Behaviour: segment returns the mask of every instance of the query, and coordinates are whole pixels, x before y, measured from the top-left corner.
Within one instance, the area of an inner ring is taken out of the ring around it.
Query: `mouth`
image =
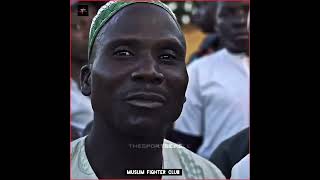
[[[155,109],[164,106],[166,99],[163,95],[157,93],[151,92],[136,92],[138,93],[134,93],[128,94],[129,95],[125,98],[125,102],[133,106],[142,108]]]

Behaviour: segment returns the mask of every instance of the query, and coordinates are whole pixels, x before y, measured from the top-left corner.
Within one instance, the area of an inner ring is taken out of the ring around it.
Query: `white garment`
[[[162,148],[163,146],[163,169],[182,169],[182,176],[162,176],[162,179],[226,179],[222,173],[214,164],[181,146],[171,142],[165,139]],[[82,137],[72,142],[71,163],[71,173],[72,179],[98,179],[90,165],[85,152],[85,147],[84,143],[86,137]]]
[[[250,175],[250,156],[249,154],[246,156],[236,164],[234,166],[232,169],[231,174],[231,178],[229,179],[249,179]]]
[[[250,76],[250,65],[249,58],[245,55],[243,55],[240,60],[241,62],[242,60],[243,67],[248,76]]]
[[[246,57],[244,54],[236,55],[229,53],[225,48],[217,52],[201,58],[188,66],[189,81],[186,93],[187,100],[184,106],[181,114],[175,124],[175,130],[195,136],[203,136],[203,142],[199,148],[197,153],[208,160],[213,152],[221,142],[234,135],[245,128],[249,126],[249,69],[246,70],[245,65]]]
[[[91,100],[87,97],[83,95],[78,87],[77,83],[73,80],[70,81],[72,81],[71,92],[71,123],[73,126],[81,131],[87,126],[87,124],[93,120],[93,111],[91,105]]]

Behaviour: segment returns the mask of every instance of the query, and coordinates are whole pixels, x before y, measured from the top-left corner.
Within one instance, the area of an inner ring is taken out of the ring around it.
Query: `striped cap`
[[[121,0],[123,1],[110,1],[101,7],[98,11],[96,15],[93,19],[91,25],[89,34],[88,55],[88,60],[90,57],[92,48],[97,35],[101,29],[111,18],[114,15],[118,12],[123,8],[132,4],[139,3],[147,3],[156,5],[166,10],[173,18],[178,25],[178,27],[180,27],[177,21],[177,19],[175,15],[169,7],[165,4],[159,1],[129,1],[125,1]]]

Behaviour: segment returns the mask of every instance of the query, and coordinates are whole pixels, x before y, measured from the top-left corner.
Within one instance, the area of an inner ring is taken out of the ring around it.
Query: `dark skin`
[[[91,166],[98,178],[161,178],[161,176],[146,177],[130,176],[125,176],[125,169],[147,168],[161,169],[163,165],[162,148],[132,148],[132,144],[158,144],[162,145],[166,131],[179,116],[185,101],[185,92],[187,87],[188,79],[185,62],[186,49],[184,37],[173,18],[163,9],[155,5],[140,3],[126,7],[113,16],[101,30],[96,38],[89,64],[81,69],[81,89],[84,95],[90,95],[94,112],[94,121],[92,129],[85,141],[86,153]]]
[[[249,54],[249,39],[247,27],[247,19],[249,8],[249,4],[244,2],[219,2],[218,4],[216,18],[216,30],[219,34],[225,47],[232,53],[244,53]]]
[[[91,23],[92,20],[96,12],[96,10],[93,6],[89,5],[89,16],[79,16],[78,17],[76,5],[72,10],[71,30],[71,34],[72,50],[71,48],[72,56],[71,65],[72,70],[71,73],[72,79],[76,81],[79,86],[80,84],[80,71],[81,67],[88,63],[88,58],[87,50],[88,44],[88,36]]]
[[[192,17],[192,22],[196,25],[205,33],[215,33],[215,27],[214,29],[215,23],[215,19],[214,19],[216,11],[216,3],[214,2],[207,2],[209,3],[204,3],[199,5],[197,12]]]

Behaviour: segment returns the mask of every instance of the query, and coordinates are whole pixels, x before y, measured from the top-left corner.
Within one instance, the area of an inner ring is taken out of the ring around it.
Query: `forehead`
[[[123,8],[110,19],[104,26],[100,31],[96,39],[100,41],[106,42],[111,39],[115,39],[119,38],[122,39],[126,37],[134,37],[137,39],[150,39],[157,40],[169,38],[171,39],[175,39],[180,42],[183,38],[183,36],[178,26],[173,18],[167,11],[162,8],[155,5],[144,3],[137,3]]]

